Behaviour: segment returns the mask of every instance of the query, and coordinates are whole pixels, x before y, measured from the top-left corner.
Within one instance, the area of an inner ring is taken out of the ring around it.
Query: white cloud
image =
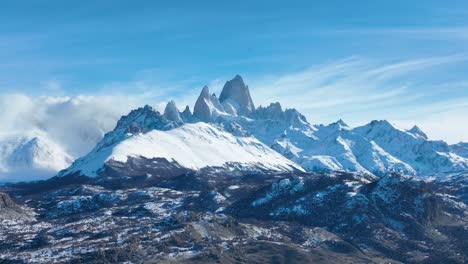
[[[18,134],[22,135],[27,134],[35,134],[37,130],[45,131],[51,139],[60,144],[72,155],[76,157],[84,154],[92,148],[96,142],[106,132],[113,129],[117,120],[123,115],[128,113],[131,109],[145,104],[145,100],[141,97],[135,96],[88,96],[66,97],[32,97],[22,94],[4,94],[0,96],[0,112],[6,113],[0,116],[0,134],[7,135]]]
[[[245,79],[250,88],[256,105],[279,101],[286,107],[294,107],[305,114],[311,123],[329,123],[341,118],[353,126],[364,124],[373,119],[389,119],[407,128],[417,123],[432,139],[442,139],[452,143],[468,140],[466,132],[468,101],[466,93],[464,98],[454,99],[446,99],[433,102],[426,100],[433,92],[415,90],[412,82],[407,82],[411,73],[423,71],[439,65],[455,63],[467,59],[465,55],[459,55],[415,60],[402,61],[394,63],[378,63],[356,57],[310,67],[302,71],[273,76],[256,76]],[[78,157],[90,150],[104,133],[112,129],[119,118],[134,108],[149,104],[162,111],[166,102],[175,99],[181,111],[185,105],[193,105],[202,88],[201,81],[190,80],[172,85],[168,82],[163,84],[151,85],[155,83],[142,79],[124,83],[112,83],[99,90],[94,95],[70,97],[58,96],[46,96],[34,97],[22,94],[0,94],[0,123],[0,134],[17,134],[32,133],[39,129],[47,132],[51,139],[64,147],[71,155]],[[226,79],[218,78],[208,83],[212,92],[220,92]],[[63,91],[61,82],[54,80],[47,84],[53,91]],[[456,87],[466,87],[466,80],[457,80]]]

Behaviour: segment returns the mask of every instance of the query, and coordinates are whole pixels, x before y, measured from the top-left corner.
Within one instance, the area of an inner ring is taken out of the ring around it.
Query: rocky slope
[[[443,188],[437,181],[430,184],[407,177],[388,175],[379,179],[362,175],[343,173],[321,174],[279,174],[275,175],[253,174],[235,177],[229,175],[196,173],[192,172],[167,178],[143,178],[138,181],[131,179],[87,178],[87,183],[79,183],[70,178],[68,182],[52,182],[65,179],[59,177],[43,183],[17,184],[9,187],[10,195],[21,196],[20,202],[36,211],[38,219],[4,222],[0,226],[0,259],[7,262],[66,263],[105,263],[109,262],[156,263],[388,263],[466,263],[468,259],[466,244],[468,211],[464,202],[456,196],[441,192]],[[43,185],[55,187],[47,189]]]
[[[34,214],[30,209],[22,207],[18,205],[12,200],[8,194],[1,192],[0,193],[0,220],[4,221],[9,222],[17,220],[28,220],[30,221],[34,219]]]

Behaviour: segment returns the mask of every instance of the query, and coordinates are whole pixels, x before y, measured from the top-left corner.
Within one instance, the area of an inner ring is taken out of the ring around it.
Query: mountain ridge
[[[169,101],[162,114],[147,105],[134,110],[120,119],[113,130],[106,133],[91,152],[114,145],[138,134],[144,134],[154,130],[167,131],[189,124],[200,122],[219,125],[234,135],[250,135],[298,165],[311,172],[344,171],[380,176],[390,173],[399,173],[424,177],[441,175],[468,170],[468,157],[466,143],[450,145],[442,141],[431,141],[417,125],[407,130],[398,128],[386,120],[374,120],[363,126],[351,128],[341,119],[328,125],[312,125],[305,116],[295,109],[284,109],[278,101],[265,106],[255,107],[249,88],[239,74],[231,80],[225,83],[219,99],[215,94],[211,94],[208,87],[204,86],[196,102],[192,113],[188,105],[181,113],[174,100]],[[14,158],[20,161],[21,157],[11,155],[3,155],[5,161]],[[72,161],[53,168],[57,170],[64,169]],[[63,157],[70,157],[64,151]],[[60,145],[55,152],[60,152]],[[74,162],[82,162],[81,158]],[[58,174],[63,177],[64,172]]]
[[[399,129],[386,120],[375,120],[364,126],[350,128],[342,119],[328,125],[311,125],[305,117],[295,109],[283,109],[279,102],[273,103],[266,107],[260,106],[256,110],[248,87],[240,76],[236,76],[226,83],[219,98],[214,94],[210,94],[209,88],[205,85],[195,103],[193,115],[188,106],[180,113],[173,99],[167,103],[163,115],[148,106],[134,110],[120,120],[113,131],[109,132],[93,151],[111,146],[116,147],[121,143],[141,134],[146,134],[152,131],[168,131],[195,124],[202,124],[218,126],[236,136],[252,136],[309,172],[347,171],[374,176],[381,176],[392,173],[426,177],[468,170],[468,159],[451,152],[451,147],[444,142],[428,140],[426,134],[416,126],[408,130]],[[126,153],[122,152],[118,155],[136,157],[138,153]],[[144,158],[155,158],[160,156],[153,154],[149,155],[145,152]],[[176,161],[178,155],[172,155],[169,150],[166,154]],[[59,175],[63,176],[71,170],[64,170]],[[185,165],[189,168],[201,169],[201,167]],[[163,142],[153,143],[155,148]],[[74,163],[83,163],[83,159],[79,159]],[[86,168],[85,163],[77,167]],[[196,147],[203,148],[203,144]],[[226,152],[230,148],[225,146]],[[207,165],[212,163],[206,160]],[[126,160],[121,157],[119,161]],[[95,172],[90,173],[95,176]]]

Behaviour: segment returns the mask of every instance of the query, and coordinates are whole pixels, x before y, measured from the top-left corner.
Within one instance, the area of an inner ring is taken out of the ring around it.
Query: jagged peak
[[[415,125],[408,131],[412,132],[416,132],[417,133],[424,132],[416,125]]]
[[[208,98],[210,95],[209,87],[206,84],[202,89],[202,90],[199,97]]]
[[[248,86],[244,82],[240,75],[236,75],[232,80],[226,82],[220,95],[219,100],[222,103],[227,100],[231,100],[237,104],[236,107],[240,108],[236,111],[241,114],[248,114],[252,113],[255,109],[254,103],[253,103]]]
[[[167,103],[167,104],[163,114],[165,118],[171,121],[179,122],[183,121],[182,120],[180,116],[179,111],[177,107],[175,102],[172,100]]]
[[[138,108],[135,110],[132,111],[137,111],[141,109],[147,111],[154,111],[153,107],[152,107],[149,105],[145,105],[145,106],[141,108]]]
[[[337,122],[336,120],[336,123],[341,125],[342,126],[350,127],[340,118]]]
[[[187,104],[183,112],[181,113],[187,113],[191,115],[192,113],[189,106]]]
[[[235,80],[242,81],[243,83],[243,78],[240,76],[242,75],[236,74],[234,78],[232,79]]]
[[[117,123],[116,128],[112,131],[108,133],[112,134],[118,131],[124,131],[132,134],[136,133],[145,132],[154,128],[164,129],[170,122],[158,111],[157,111],[152,107],[148,105],[144,105],[146,106],[132,110],[128,115],[121,117]]]
[[[378,126],[383,127],[394,128],[396,127],[387,120],[373,120],[368,124],[371,126]]]
[[[266,108],[273,109],[283,112],[281,104],[278,102],[273,102],[275,103],[270,103],[270,105]]]
[[[332,127],[336,127],[341,130],[342,129],[349,129],[349,126],[340,118],[339,120],[328,125]]]
[[[214,106],[212,105],[215,97],[217,101],[217,98],[210,94],[208,86],[204,86],[195,104],[194,109],[193,116],[198,119],[205,122],[210,122],[212,118],[213,110]]]
[[[416,125],[415,125],[409,130],[408,131],[408,132],[414,135],[416,135],[422,137],[424,139],[428,139],[427,135]]]
[[[180,113],[180,116],[185,123],[192,122],[193,118],[193,116],[189,106],[187,105],[182,113]]]

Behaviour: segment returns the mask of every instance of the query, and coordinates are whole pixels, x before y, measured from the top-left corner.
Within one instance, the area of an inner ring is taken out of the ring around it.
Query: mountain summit
[[[252,99],[250,93],[248,86],[244,82],[240,75],[236,75],[233,79],[227,82],[224,86],[220,96],[219,100],[225,107],[232,109],[232,108],[236,110],[237,114],[244,115],[248,115],[255,111],[255,107]]]
[[[241,76],[237,75],[231,80],[226,82],[219,98],[204,86],[195,104],[193,115],[187,106],[181,114],[173,101],[169,101],[163,115],[148,106],[134,110],[118,122],[115,130],[108,133],[92,152],[84,158],[79,159],[68,169],[59,174],[63,175],[77,172],[89,176],[96,176],[105,173],[106,168],[113,168],[113,171],[131,168],[133,174],[138,167],[139,173],[144,173],[145,166],[151,163],[153,168],[173,168],[179,173],[184,169],[198,171],[208,168],[239,169],[244,172],[261,170],[274,172],[306,169],[311,172],[321,171],[345,171],[380,177],[390,173],[425,176],[430,176],[468,170],[468,159],[454,152],[445,142],[428,140],[423,131],[416,126],[408,130],[399,129],[386,120],[373,121],[363,127],[351,128],[341,119],[329,125],[311,125],[304,116],[295,109],[284,109],[279,102],[273,103],[268,106],[255,108],[248,88]],[[276,152],[281,153],[283,159],[279,159]]]

